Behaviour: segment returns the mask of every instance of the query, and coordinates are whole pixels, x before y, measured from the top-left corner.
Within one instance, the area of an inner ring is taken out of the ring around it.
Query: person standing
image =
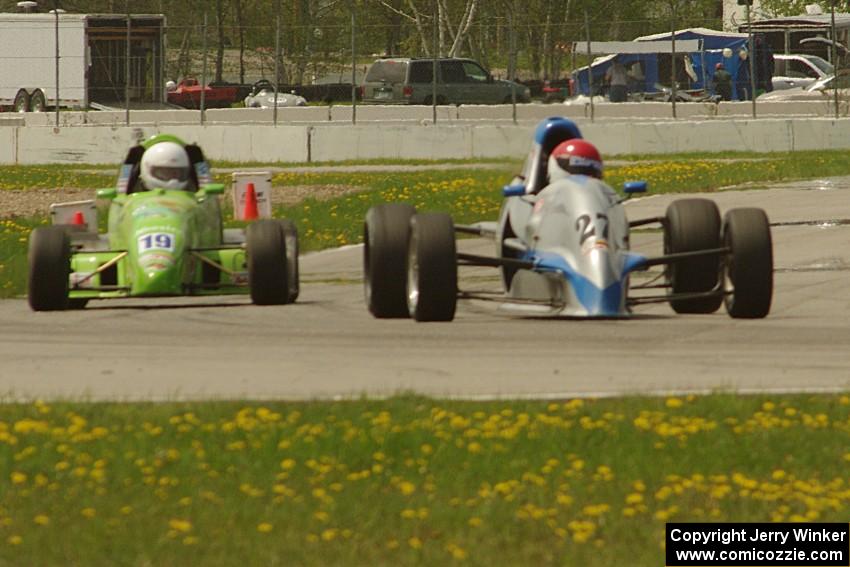
[[[631,65],[627,74],[628,76],[628,83],[629,93],[633,94],[642,93],[645,91],[645,76],[640,61],[636,61]]]
[[[751,94],[750,70],[747,50],[742,48],[739,52],[738,70],[736,76],[736,83],[737,99],[743,101],[750,100]]]
[[[718,62],[715,67],[715,72],[713,76],[712,82],[714,93],[719,96],[721,100],[726,101],[732,100],[732,77],[730,73],[725,70],[725,66],[722,62]]]
[[[628,74],[624,65],[616,58],[615,58],[611,66],[606,72],[605,78],[609,85],[609,98],[611,102],[624,102],[627,100],[628,84]]]

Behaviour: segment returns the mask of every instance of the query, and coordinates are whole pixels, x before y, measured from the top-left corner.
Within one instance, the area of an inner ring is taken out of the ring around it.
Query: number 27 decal
[[[576,228],[580,233],[580,245],[584,244],[585,241],[592,236],[596,236],[596,227],[590,215],[585,214],[580,216],[576,220]],[[607,240],[609,231],[608,228],[608,219],[607,215],[600,213],[596,213],[596,219],[602,221],[602,238]]]
[[[143,252],[154,249],[173,251],[174,249],[174,238],[173,234],[167,233],[149,233],[138,238],[138,248],[139,252]]]

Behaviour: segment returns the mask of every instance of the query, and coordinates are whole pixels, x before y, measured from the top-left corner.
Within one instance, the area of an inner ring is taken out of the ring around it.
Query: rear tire
[[[44,94],[42,90],[37,89],[31,94],[29,104],[29,111],[34,112],[42,112],[46,111],[47,107],[46,99]]]
[[[734,318],[762,318],[768,315],[772,303],[773,281],[773,265],[772,240],[769,222],[766,213],[760,208],[740,208],[727,211],[724,220],[723,236],[724,244],[731,249],[724,262],[724,278],[725,304],[728,314]]]
[[[66,309],[69,303],[68,299],[71,249],[69,236],[64,228],[55,226],[35,228],[30,237],[28,255],[28,302],[33,311],[53,311]]]
[[[19,89],[14,98],[13,107],[15,112],[28,112],[30,107],[30,97],[27,91],[23,89]]]
[[[674,201],[668,208],[666,214],[664,241],[664,253],[668,254],[720,248],[720,217],[718,207],[712,200],[693,198]],[[666,270],[666,278],[672,294],[707,292],[715,288],[719,282],[720,260],[718,255],[693,257],[668,264]],[[722,294],[715,297],[671,300],[670,305],[676,313],[713,313],[719,308],[723,300]]]
[[[415,215],[415,207],[405,203],[393,203],[373,206],[367,213],[364,225],[364,289],[366,302],[369,310],[375,318],[409,318],[406,297],[406,281],[408,244],[410,220]]]
[[[256,221],[248,225],[246,233],[246,242],[250,293],[253,303],[260,305],[279,305],[288,303],[289,291],[287,276],[287,259],[286,240],[281,225],[276,221],[267,219]]]
[[[278,221],[282,229],[285,241],[287,266],[287,274],[288,292],[287,303],[291,303],[295,302],[300,292],[299,259],[299,243],[297,229],[293,221],[288,219]]]
[[[449,215],[442,213],[415,214],[410,221],[410,238],[408,246],[407,295],[408,309],[411,317],[420,322],[433,321],[452,321],[455,315],[457,298],[457,269],[456,246],[453,222]]]

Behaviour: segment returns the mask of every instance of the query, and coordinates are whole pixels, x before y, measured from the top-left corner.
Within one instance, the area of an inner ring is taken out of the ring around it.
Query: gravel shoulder
[[[11,190],[0,191],[0,218],[30,217],[47,215],[51,204],[96,199],[96,193],[94,189],[59,188],[53,189]],[[356,193],[366,189],[361,186],[335,185],[296,185],[272,187],[272,204],[278,206],[289,206],[294,205],[308,198],[319,200],[326,200],[344,195]],[[224,198],[224,203],[232,203],[229,189]]]

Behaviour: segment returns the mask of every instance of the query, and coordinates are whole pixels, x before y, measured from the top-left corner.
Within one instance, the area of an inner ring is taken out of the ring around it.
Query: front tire
[[[718,207],[712,200],[693,198],[674,201],[667,209],[665,220],[664,253],[669,254],[720,248],[720,217]],[[672,294],[709,292],[718,286],[720,267],[720,258],[715,255],[707,255],[682,260],[668,264],[666,270],[666,278]],[[710,297],[694,299],[674,299],[669,303],[676,313],[713,313],[719,308],[723,299],[719,293],[716,297]]]
[[[364,289],[366,302],[369,310],[375,318],[407,318],[409,314],[407,306],[405,285],[407,269],[408,237],[410,220],[415,215],[415,207],[405,203],[391,203],[371,207],[367,213],[364,225]]]
[[[28,255],[28,302],[33,311],[53,311],[66,309],[70,303],[68,299],[71,249],[69,236],[64,228],[56,226],[35,228],[30,237]]]
[[[287,268],[288,295],[287,299],[287,303],[294,303],[299,295],[300,291],[299,258],[299,243],[297,229],[293,221],[288,219],[278,221],[282,229],[285,241]]]
[[[772,240],[769,222],[766,213],[760,208],[740,208],[728,211],[724,219],[723,239],[725,244],[730,250],[724,261],[724,278],[725,304],[728,314],[734,318],[762,318],[768,315],[772,303],[773,281],[773,265]]]
[[[287,258],[286,241],[282,226],[276,221],[268,219],[256,221],[248,225],[246,233],[246,242],[250,293],[253,303],[259,305],[280,305],[288,303],[289,293],[289,285],[287,279]]]
[[[427,213],[414,215],[410,222],[410,238],[408,248],[407,302],[410,315],[418,322],[435,321],[452,321],[455,315],[457,298],[457,270],[456,245],[453,222],[449,215],[442,213]]]

